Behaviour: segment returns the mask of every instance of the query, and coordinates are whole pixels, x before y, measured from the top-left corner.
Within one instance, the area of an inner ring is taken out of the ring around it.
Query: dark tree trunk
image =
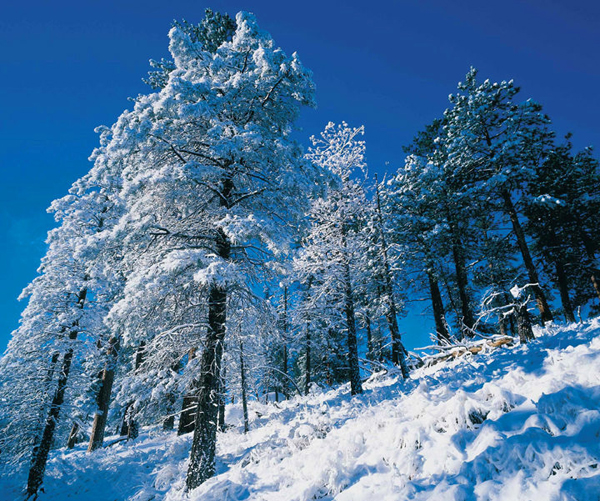
[[[138,370],[142,364],[144,360],[145,356],[145,345],[146,345],[145,341],[141,341],[136,351],[135,359],[134,364],[134,370]]]
[[[377,210],[378,218],[380,243],[382,251],[383,262],[384,284],[387,303],[386,319],[389,325],[392,348],[392,362],[396,365],[400,366],[402,374],[405,379],[409,377],[408,369],[405,358],[405,350],[402,344],[397,319],[397,309],[394,297],[391,271],[388,256],[387,242],[386,241],[380,199],[378,183],[376,183]]]
[[[575,322],[574,310],[570,299],[567,276],[563,265],[559,258],[554,262],[561,300],[566,321],[571,323]]]
[[[197,397],[192,395],[187,395],[183,397],[182,410],[180,414],[180,419],[179,421],[177,434],[181,435],[193,432],[194,431],[195,421]]]
[[[182,435],[194,431],[194,427],[196,412],[197,395],[200,383],[199,379],[192,382],[191,387],[183,398],[182,407],[178,428],[178,435]],[[188,362],[194,358],[196,349],[192,348],[189,352],[188,357]]]
[[[72,426],[68,437],[67,444],[67,448],[69,449],[73,449],[77,442],[77,438],[79,431],[79,424],[75,422],[74,422]]]
[[[371,323],[369,314],[367,313],[365,316],[365,325],[367,337],[367,352],[366,356],[368,360],[375,360],[374,353],[373,338],[371,328]]]
[[[226,384],[226,372],[225,367],[223,367],[220,379],[219,397],[218,420],[218,427],[219,431],[223,432],[226,430],[225,415],[225,406]]]
[[[119,435],[122,436],[127,436],[128,434],[128,414],[133,403],[130,402],[130,403],[126,405],[121,422],[121,425],[119,431]]]
[[[306,323],[306,336],[305,340],[306,344],[305,374],[305,382],[304,387],[305,395],[308,395],[310,390],[311,376],[311,344],[310,325],[308,321]]]
[[[595,265],[596,258],[595,260],[596,249],[592,241],[581,227],[579,221],[577,221],[577,226],[580,240],[584,247],[587,258],[587,266],[589,270],[591,282],[598,298],[600,299],[600,272]]]
[[[247,433],[249,430],[249,420],[248,416],[247,395],[247,385],[246,376],[244,355],[243,350],[243,343],[240,339],[239,347],[240,351],[240,373],[241,383],[242,405],[243,411],[244,429],[244,433]]]
[[[288,329],[288,290],[287,286],[284,286],[284,307],[282,327],[284,340],[283,338],[282,368],[283,377],[281,386],[282,388],[282,392],[287,400],[290,393],[289,389],[288,372],[288,366],[289,362],[288,357],[287,337]]]
[[[468,278],[464,256],[454,230],[454,241],[452,247],[452,252],[456,275],[457,285],[461,307],[461,312],[462,316],[460,324],[460,328],[464,337],[473,337],[474,317],[471,309],[470,300],[468,292]]]
[[[109,341],[109,346],[107,350],[107,355],[108,359],[102,373],[100,390],[97,396],[97,405],[98,409],[94,417],[88,451],[91,452],[101,447],[103,442],[107,420],[111,394],[114,380],[116,360],[119,347],[117,338],[113,337]]]
[[[538,309],[541,317],[542,325],[549,321],[553,321],[553,316],[540,284],[539,278],[528,247],[523,229],[519,221],[517,212],[512,201],[511,194],[507,191],[503,191],[502,194],[506,211],[509,215],[521,254],[528,273],[530,283],[533,284],[533,289]]]
[[[503,316],[499,314],[498,318],[498,322],[499,334],[502,336],[507,336],[506,322]]]
[[[28,497],[37,497],[37,493],[43,481],[47,461],[54,437],[54,433],[60,416],[60,411],[63,404],[74,352],[72,347],[64,355],[60,374],[59,375],[57,388],[51,403],[49,411],[43,431],[39,441],[39,445],[34,448],[32,462],[28,475],[27,490]],[[87,295],[87,288],[80,291],[77,304],[78,308],[83,309]],[[69,335],[70,342],[76,341],[78,333],[76,329],[78,326],[76,321]]]
[[[353,295],[350,273],[349,263],[346,261],[344,265],[345,295],[345,310],[347,325],[348,364],[349,368],[349,378],[351,386],[351,395],[362,393],[362,386],[358,361],[358,356],[356,330],[355,315]]]
[[[428,270],[427,272],[433,309],[436,332],[439,344],[446,344],[450,339],[446,326],[444,314],[444,309],[441,295],[437,280],[435,278],[432,272]]]
[[[28,475],[27,492],[28,496],[37,497],[37,493],[43,481],[47,460],[54,436],[55,429],[60,415],[60,411],[63,403],[73,356],[73,349],[69,349],[64,356],[61,371],[59,377],[57,389],[52,401],[47,419],[44,428],[39,445],[34,449],[32,464]],[[69,336],[71,340],[75,340],[77,335],[77,331],[73,331]]]
[[[175,399],[173,394],[167,394],[167,417],[163,421],[162,429],[165,431],[173,430],[174,427],[175,417],[173,414]]]
[[[132,415],[133,407],[133,402],[130,402],[125,408],[119,432],[120,436],[130,436],[129,430],[130,424],[133,420],[133,413]],[[137,371],[143,363],[145,356],[145,341],[141,341],[136,351],[134,362],[134,371]]]
[[[508,318],[508,325],[510,332],[511,336],[516,336],[517,328],[515,324],[515,315],[511,313],[507,318]],[[503,295],[505,304],[507,305],[512,303],[512,301],[509,295],[505,292]]]
[[[175,405],[177,398],[176,394],[171,391],[166,394],[167,408],[167,416],[163,422],[163,430],[168,431],[173,430],[174,426],[175,418]],[[182,361],[178,360],[172,364],[170,368],[172,372],[177,373],[181,370],[181,362]]]
[[[519,336],[521,343],[526,343],[531,340],[535,339],[532,329],[531,321],[529,313],[526,305],[519,305],[516,307],[517,311],[517,316],[518,330]]]
[[[226,328],[226,315],[227,291],[219,285],[212,284],[209,291],[208,318],[208,328],[200,365],[200,380],[193,440],[189,467],[186,480],[186,490],[191,490],[199,486],[214,474],[218,405],[223,344]],[[219,229],[219,237],[217,241],[217,254],[226,261],[230,258],[230,243],[223,231]]]
[[[48,391],[54,377],[54,375],[58,361],[60,357],[60,352],[56,352],[52,355],[51,359],[47,374],[45,379],[46,391]]]

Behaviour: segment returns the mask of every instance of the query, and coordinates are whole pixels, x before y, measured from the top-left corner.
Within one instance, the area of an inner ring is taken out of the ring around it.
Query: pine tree
[[[531,254],[519,212],[521,208],[520,200],[515,198],[533,178],[537,167],[543,160],[552,136],[548,128],[549,119],[542,113],[540,105],[530,100],[518,104],[513,101],[520,89],[511,82],[492,83],[488,80],[478,84],[476,69],[471,69],[467,74],[464,82],[458,85],[458,93],[449,96],[453,107],[445,112],[445,146],[448,157],[448,166],[452,173],[452,178],[459,182],[454,191],[469,193],[472,200],[494,201],[510,220],[530,283],[535,284],[534,291],[542,322],[552,320],[552,315]]]
[[[366,221],[367,198],[359,182],[351,179],[352,172],[365,170],[364,151],[366,146],[356,138],[363,133],[363,128],[350,128],[344,123],[338,126],[329,123],[319,138],[312,137],[313,147],[309,150],[308,157],[316,165],[329,170],[334,177],[325,198],[315,200],[310,211],[311,228],[295,262],[295,267],[299,281],[305,284],[311,283],[310,301],[304,308],[316,309],[321,298],[327,298],[327,307],[320,307],[319,320],[325,323],[325,332],[345,331],[347,335],[347,365],[352,395],[362,391],[358,361],[356,316],[356,289],[364,283],[366,267],[365,259],[368,244],[364,230]]]

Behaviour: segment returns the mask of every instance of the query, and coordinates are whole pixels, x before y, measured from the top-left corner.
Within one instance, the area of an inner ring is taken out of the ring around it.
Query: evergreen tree
[[[448,157],[447,164],[456,183],[455,192],[468,193],[471,201],[485,200],[488,206],[495,203],[510,220],[530,282],[533,286],[542,322],[552,320],[552,315],[531,254],[520,215],[522,203],[518,197],[535,175],[536,170],[545,157],[552,135],[548,128],[549,119],[542,113],[540,105],[530,100],[517,104],[514,100],[520,89],[511,82],[492,83],[488,80],[478,84],[476,69],[471,69],[467,74],[464,82],[458,84],[458,93],[449,96],[453,107],[445,112],[445,146]]]

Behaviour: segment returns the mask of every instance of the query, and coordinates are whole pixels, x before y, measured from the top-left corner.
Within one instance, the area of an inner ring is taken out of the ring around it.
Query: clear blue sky
[[[306,137],[319,132],[328,121],[346,121],[353,125],[365,124],[370,170],[380,172],[397,167],[402,160],[401,148],[417,131],[445,110],[448,96],[472,64],[479,69],[481,77],[499,80],[513,78],[522,88],[523,98],[531,97],[543,104],[559,135],[572,130],[576,147],[600,143],[600,2],[542,0],[493,2],[452,0],[288,1],[186,1],[182,0],[110,1],[32,1],[6,1],[0,11],[0,223],[2,234],[0,249],[0,351],[4,348],[24,306],[15,299],[34,275],[45,250],[45,234],[54,222],[44,211],[53,199],[64,194],[72,182],[89,169],[87,158],[97,143],[94,126],[113,123],[122,110],[130,106],[127,98],[148,90],[141,80],[148,70],[147,59],[167,56],[167,33],[172,19],[201,20],[205,6],[234,15],[239,9],[254,12],[260,24],[287,53],[297,51],[305,65],[314,71],[319,109],[306,112],[301,121]],[[404,331],[413,330],[414,321],[404,324]]]

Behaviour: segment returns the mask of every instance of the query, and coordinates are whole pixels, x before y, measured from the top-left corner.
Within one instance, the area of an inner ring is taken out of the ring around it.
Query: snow
[[[250,402],[250,433],[243,434],[241,409],[235,404],[227,407],[227,421],[232,427],[218,436],[217,475],[192,492],[184,494],[184,482],[192,436],[177,437],[175,433],[152,428],[144,429],[139,438],[131,442],[120,442],[88,455],[83,444],[74,450],[59,449],[51,455],[40,501],[77,500],[194,501],[257,500],[300,501],[317,499],[342,501],[379,500],[600,500],[600,321],[596,320],[568,326],[553,325],[536,331],[536,340],[526,345],[499,348],[414,370],[406,383],[392,375],[376,374],[364,383],[365,394],[351,397],[348,385],[326,390],[315,388],[313,394],[278,403]],[[17,499],[24,479],[19,475],[0,480],[0,499]],[[107,445],[119,437],[108,437]]]

